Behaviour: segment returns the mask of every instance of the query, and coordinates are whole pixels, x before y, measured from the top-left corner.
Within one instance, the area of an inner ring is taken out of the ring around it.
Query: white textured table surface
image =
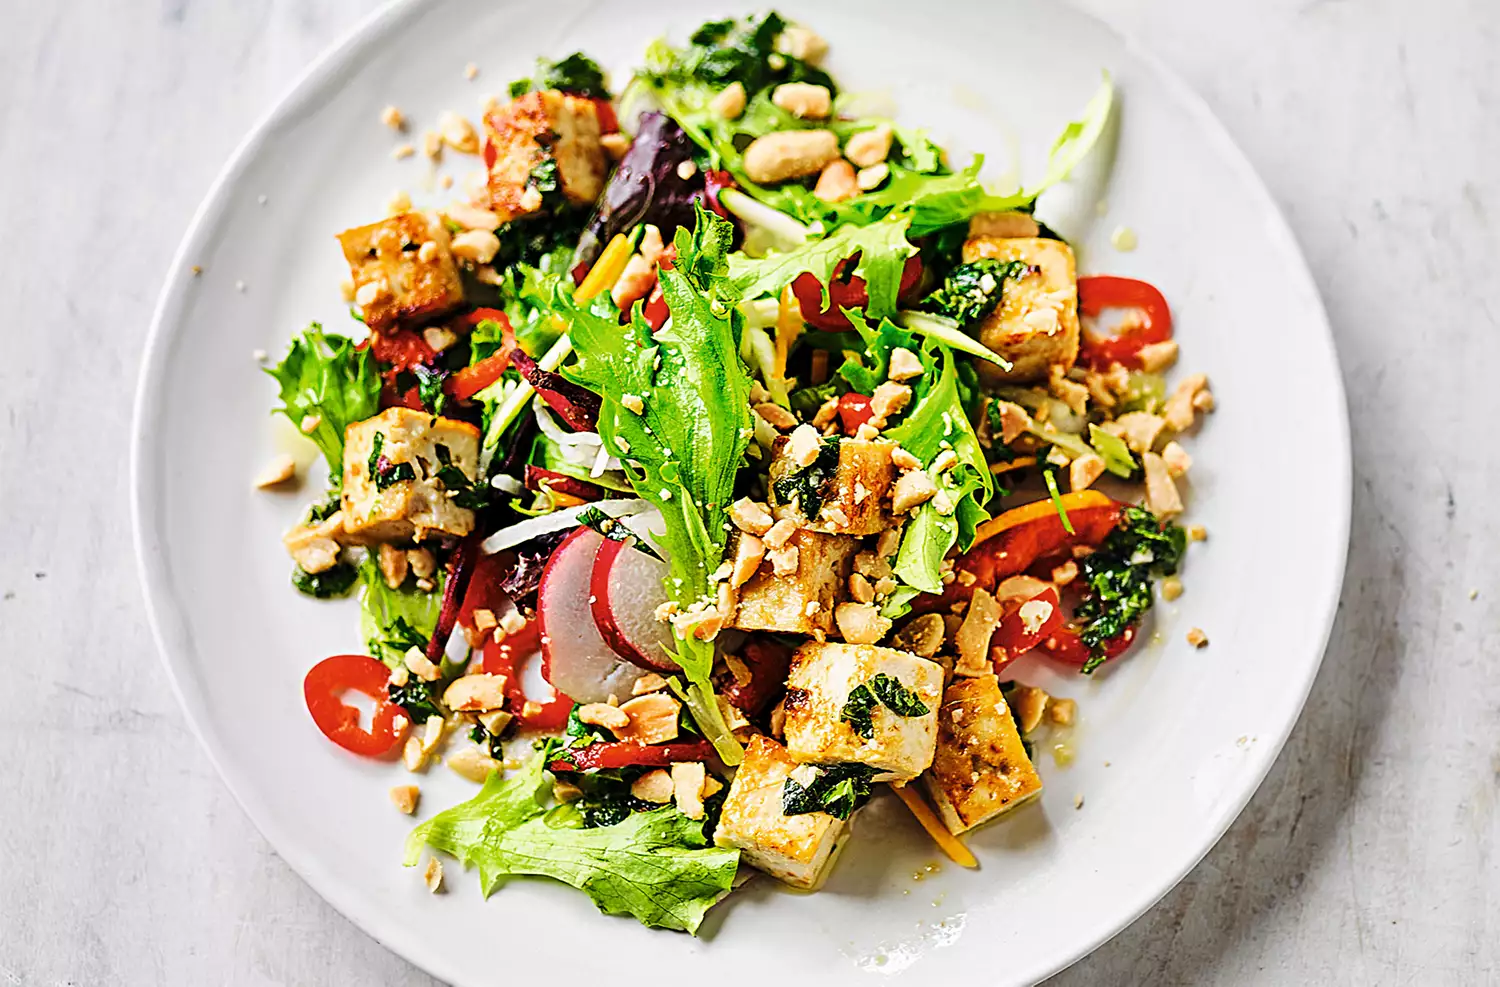
[[[1258,796],[1205,862],[1146,916],[1055,984],[1493,984],[1500,975],[1500,630],[1495,493],[1500,477],[1494,430],[1500,418],[1500,5],[1490,0],[1274,0],[1263,2],[1092,0],[1086,5],[1145,40],[1208,99],[1270,186],[1305,249],[1333,320],[1350,400],[1355,452],[1354,524],[1348,578],[1331,647],[1299,726]],[[11,247],[0,269],[0,298],[9,299],[0,340],[0,644],[9,683],[0,733],[0,985],[433,983],[347,923],[297,879],[250,826],[199,750],[173,700],[145,626],[126,517],[126,456],[130,403],[150,309],[179,236],[224,159],[249,126],[318,52],[374,8],[374,0],[8,2],[0,43],[0,203]],[[1296,409],[1266,408],[1268,435],[1296,442]],[[1275,286],[1267,286],[1266,319],[1275,319]]]

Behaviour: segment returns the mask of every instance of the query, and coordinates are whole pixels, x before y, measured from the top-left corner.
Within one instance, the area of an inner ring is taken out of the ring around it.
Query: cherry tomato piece
[[[1047,656],[1066,663],[1082,666],[1091,659],[1090,648],[1084,643],[1076,630],[1066,624],[1054,629],[1037,647]],[[1103,649],[1107,660],[1117,657],[1129,648],[1136,638],[1137,628],[1132,624],[1120,634],[1104,642]]]
[[[845,308],[862,311],[868,309],[869,301],[865,279],[854,275],[845,276],[857,256],[842,262],[835,268],[833,279],[828,288],[829,301],[826,308],[823,303],[823,285],[810,273],[801,274],[792,284],[792,291],[799,304],[803,319],[817,328],[829,331],[847,331],[853,327],[841,311]],[[922,273],[922,263],[915,254],[905,262],[897,296],[903,300],[917,285]]]
[[[861,425],[870,420],[873,416],[870,397],[851,391],[841,396],[839,402],[839,414],[844,431],[848,435],[853,436]]]
[[[327,738],[352,753],[369,757],[377,757],[388,753],[396,747],[406,729],[404,712],[388,699],[389,668],[367,655],[336,655],[323,660],[310,670],[304,680],[304,698],[314,722]],[[342,696],[349,691],[359,692],[376,702],[369,730],[360,727],[360,710],[343,702]]]

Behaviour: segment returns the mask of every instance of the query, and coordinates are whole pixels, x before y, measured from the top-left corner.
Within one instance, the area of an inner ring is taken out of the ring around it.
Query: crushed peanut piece
[[[1186,638],[1189,644],[1196,648],[1204,648],[1208,643],[1208,638],[1205,632],[1200,628],[1194,627],[1187,633]]]
[[[258,489],[265,489],[277,486],[287,482],[295,477],[297,472],[296,460],[288,454],[281,454],[270,461],[256,476],[254,480],[254,486]]]
[[[589,703],[578,708],[578,720],[584,724],[600,726],[615,732],[628,728],[630,724],[630,716],[619,708],[606,703]]]
[[[431,856],[428,860],[423,876],[424,883],[430,893],[437,894],[442,890],[443,882],[443,866],[437,857]]]
[[[389,796],[394,806],[402,813],[410,815],[416,811],[420,794],[420,788],[416,785],[398,785],[389,789]]]

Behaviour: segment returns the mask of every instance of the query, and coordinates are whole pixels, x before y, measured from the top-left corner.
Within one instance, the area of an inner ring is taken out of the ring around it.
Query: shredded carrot
[[[990,472],[997,475],[1035,465],[1037,461],[1035,457],[1019,457],[1008,462],[998,462],[990,465]]]
[[[978,861],[973,855],[947,828],[917,792],[908,786],[891,784],[891,789],[906,806],[929,835],[952,861],[968,868],[978,868]]]
[[[624,234],[617,234],[604,249],[591,269],[574,293],[575,299],[586,303],[601,292],[612,287],[623,272],[633,251],[629,238]]]
[[[971,548],[1011,528],[1057,514],[1059,510],[1050,499],[1044,499],[1009,510],[982,524],[977,528]],[[1103,492],[1090,489],[1060,495],[1062,509],[1068,512],[1108,506],[1115,502]]]

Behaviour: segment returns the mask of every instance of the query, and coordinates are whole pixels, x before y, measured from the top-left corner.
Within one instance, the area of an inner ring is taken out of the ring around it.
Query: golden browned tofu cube
[[[781,745],[763,735],[752,737],[723,805],[714,840],[717,846],[741,849],[744,861],[793,887],[812,890],[822,883],[849,830],[847,822],[827,813],[815,812],[788,816],[783,814],[782,792],[788,777],[800,766]]]
[[[907,780],[916,777],[932,763],[937,735],[937,711],[943,691],[943,668],[936,663],[904,651],[864,644],[806,642],[794,654],[784,702],[784,735],[789,754],[800,762],[821,764],[861,763],[877,770],[876,780]],[[894,683],[918,704],[897,711],[880,699]],[[851,693],[864,686],[863,701],[851,701]]]
[[[962,255],[966,263],[985,257],[1001,261],[1019,260],[1031,266],[1031,271],[1019,280],[1006,280],[1000,305],[980,323],[979,340],[1014,365],[1009,372],[983,360],[978,363],[979,374],[989,383],[1020,383],[1046,378],[1050,366],[1073,367],[1079,347],[1079,331],[1075,259],[1070,246],[1059,240],[1031,237],[1003,238],[978,235],[964,243]]]
[[[955,678],[944,693],[938,724],[937,750],[931,767],[921,779],[950,832],[960,833],[973,828],[1036,796],[1042,789],[1042,781],[1032,765],[995,675]]]
[[[420,541],[432,533],[459,536],[468,535],[475,522],[474,512],[453,502],[460,490],[450,489],[438,475],[446,465],[456,467],[471,484],[478,475],[479,430],[471,424],[404,408],[391,408],[372,418],[347,426],[343,470],[342,511],[345,533],[360,543]]]
[[[444,315],[463,303],[464,295],[456,263],[451,253],[449,235],[436,215],[411,211],[365,226],[347,230],[337,236],[350,267],[356,298],[368,327],[377,332],[403,325],[416,325]]]
[[[770,466],[772,504],[777,507],[796,503],[800,517],[806,517],[802,500],[810,489],[819,500],[816,516],[807,519],[809,527],[815,531],[856,536],[876,534],[891,526],[890,492],[895,472],[891,459],[896,443],[886,440],[868,440],[845,438],[839,442],[837,466],[826,474],[808,474],[808,482],[798,482],[804,471],[789,457],[790,442],[778,442],[776,455]],[[818,466],[807,468],[816,472]]]
[[[759,568],[739,589],[737,607],[731,626],[744,630],[762,630],[824,637],[833,627],[834,608],[851,570],[856,544],[853,538],[798,529],[782,548],[769,550]]]
[[[574,205],[591,205],[601,192],[609,163],[601,142],[601,129],[594,100],[552,90],[527,93],[506,104],[493,104],[484,116],[491,208],[505,222],[537,212],[542,208],[544,187],[550,183],[553,163],[557,189]]]

